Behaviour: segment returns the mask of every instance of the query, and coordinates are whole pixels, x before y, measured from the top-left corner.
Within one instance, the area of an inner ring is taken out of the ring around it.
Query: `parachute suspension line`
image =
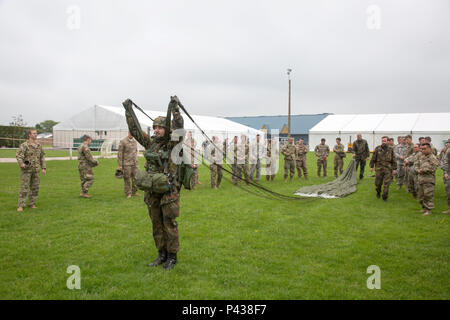
[[[154,121],[154,119],[150,117],[150,116],[146,114],[146,112],[132,101],[130,102],[140,111],[151,120]]]

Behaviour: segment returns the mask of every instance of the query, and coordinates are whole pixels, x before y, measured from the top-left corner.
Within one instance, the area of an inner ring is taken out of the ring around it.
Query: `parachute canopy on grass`
[[[349,164],[345,171],[339,177],[333,181],[325,184],[310,186],[302,187],[293,194],[305,197],[337,198],[344,197],[356,191],[357,178],[356,169],[356,163],[354,159],[352,159]]]

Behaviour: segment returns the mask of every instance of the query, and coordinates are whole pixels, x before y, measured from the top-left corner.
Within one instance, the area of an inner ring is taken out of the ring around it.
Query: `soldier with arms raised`
[[[148,208],[149,215],[152,221],[153,231],[153,236],[158,253],[158,257],[148,266],[154,267],[164,263],[163,269],[172,269],[177,262],[177,253],[179,250],[179,243],[178,226],[176,220],[180,212],[180,192],[181,186],[178,180],[178,168],[177,164],[173,162],[171,155],[172,150],[179,142],[170,140],[170,129],[174,130],[183,128],[184,122],[178,107],[179,99],[175,96],[172,97],[168,107],[168,115],[173,114],[173,119],[170,124],[166,117],[158,117],[153,121],[154,136],[150,136],[142,130],[132,107],[132,101],[128,99],[123,103],[126,113],[126,118],[130,132],[137,141],[146,149],[145,154],[146,162],[145,166],[148,177],[155,179],[151,189],[145,191],[144,201]],[[157,176],[159,180],[155,180]]]

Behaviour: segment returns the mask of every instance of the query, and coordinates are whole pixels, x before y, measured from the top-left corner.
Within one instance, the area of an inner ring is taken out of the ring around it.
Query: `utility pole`
[[[292,70],[293,69],[288,68],[287,71],[288,78],[289,84],[289,88],[288,105],[288,138],[290,138],[291,134],[291,79],[290,74]]]

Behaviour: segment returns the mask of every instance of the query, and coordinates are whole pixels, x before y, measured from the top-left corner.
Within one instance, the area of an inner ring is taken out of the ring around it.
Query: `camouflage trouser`
[[[434,194],[435,184],[433,183],[419,183],[418,188],[418,198],[423,209],[427,210],[431,210],[434,209]]]
[[[275,177],[275,173],[276,167],[275,169],[275,164],[266,162],[266,179],[267,181],[271,180],[273,181]]]
[[[405,173],[404,162],[402,161],[397,161],[397,185],[402,186],[405,182]]]
[[[381,167],[376,169],[375,180],[376,191],[380,193],[383,186],[383,196],[387,197],[388,195],[389,190],[389,186],[393,179],[392,173],[392,169],[388,168]]]
[[[295,160],[286,160],[285,158],[284,163],[284,179],[287,179],[288,175],[291,180],[295,175],[295,171],[296,167]]]
[[[29,201],[28,205],[31,206],[36,204],[37,199],[39,191],[40,179],[40,173],[38,169],[38,171],[26,170],[21,170],[20,181],[20,189],[18,199],[18,207],[25,207],[27,197],[28,195]]]
[[[193,172],[190,183],[191,185],[191,189],[195,188],[195,187],[198,183],[198,167],[194,168],[193,167]]]
[[[178,226],[176,220],[180,212],[179,194],[175,192],[171,194],[154,194],[149,192],[145,192],[144,202],[147,204],[149,215],[152,222],[153,236],[156,248],[160,250],[166,249],[170,253],[176,253],[179,249],[179,241]]]
[[[252,181],[256,170],[256,182],[258,182],[260,181],[261,167],[261,161],[259,158],[256,163],[250,165],[250,171],[249,176]]]
[[[242,180],[242,174],[244,174],[245,181],[249,181],[249,175],[248,164],[232,164],[232,173],[233,171],[232,182],[234,184],[236,184]]]
[[[415,197],[417,197],[418,189],[417,175],[414,171],[414,168],[412,167],[408,167],[407,170],[408,174],[407,183],[407,190]]]
[[[317,174],[319,178],[321,175],[321,171],[323,167],[324,178],[325,177],[327,176],[327,160],[324,160],[320,158],[318,158],[317,161]]]
[[[445,189],[447,196],[448,207],[450,208],[450,179],[447,179],[446,181],[445,177],[443,177],[443,181],[444,183]]]
[[[355,158],[356,164],[356,170],[357,172],[359,165],[360,167],[360,176],[359,174],[360,180],[364,175],[364,173],[366,162],[367,161],[359,158]]]
[[[88,193],[89,188],[91,187],[94,182],[94,175],[92,169],[93,168],[79,168],[79,171],[81,183],[81,192],[84,193]]]
[[[338,170],[340,175],[341,174],[343,173],[343,165],[344,163],[343,158],[339,157],[340,156],[335,156],[334,161],[334,174],[336,178],[338,175]]]
[[[123,170],[124,188],[125,195],[129,195],[136,194],[138,187],[137,189],[136,182],[136,174],[138,170],[138,166],[123,166]]]
[[[210,165],[211,179],[211,186],[212,188],[217,187],[221,186],[220,185],[223,174],[222,169],[223,168],[222,165],[218,164],[212,164]]]
[[[303,174],[306,179],[308,175],[306,164],[306,157],[295,160],[297,161],[296,162],[296,165],[298,177],[301,178],[302,174],[302,170],[303,170]]]

